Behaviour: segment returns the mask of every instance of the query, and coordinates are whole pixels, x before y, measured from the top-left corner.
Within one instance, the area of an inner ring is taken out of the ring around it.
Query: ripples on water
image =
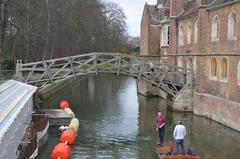
[[[80,121],[80,128],[75,146],[74,144],[71,159],[155,159],[155,145],[158,140],[154,127],[154,122],[157,110],[161,109],[167,117],[166,137],[166,141],[172,140],[172,133],[175,121],[180,119],[185,121],[187,132],[186,143],[200,155],[205,159],[240,159],[240,134],[230,129],[204,118],[199,117],[188,114],[184,114],[174,113],[166,109],[166,102],[157,98],[147,98],[137,95],[137,88],[136,81],[130,78],[119,76],[99,75],[86,77],[76,82],[69,87],[45,102],[45,107],[50,108],[56,108],[61,99],[66,99],[70,101],[71,107]],[[39,159],[43,159],[50,158],[51,151],[58,142],[59,136],[52,134],[46,146],[40,152]]]

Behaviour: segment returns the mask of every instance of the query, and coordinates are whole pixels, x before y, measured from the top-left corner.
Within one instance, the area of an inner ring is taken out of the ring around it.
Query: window
[[[217,61],[215,57],[214,56],[211,60],[210,65],[210,78],[217,80]]]
[[[236,40],[237,36],[237,17],[235,13],[233,12],[231,12],[228,17],[228,39],[231,40]]]
[[[187,43],[190,44],[191,44],[191,39],[192,29],[192,25],[190,24],[188,24],[187,38]]]
[[[228,74],[228,63],[226,58],[222,58],[221,62],[221,66],[220,79],[223,80],[227,80]]]
[[[220,32],[220,21],[218,16],[215,16],[212,21],[212,34],[211,32],[212,41],[218,41],[219,40]]]
[[[194,28],[194,43],[197,43],[198,41],[198,19],[195,23]]]
[[[169,46],[169,32],[170,34],[169,28],[170,30],[169,25],[164,25],[162,28],[162,35],[161,46]]]
[[[184,28],[182,24],[181,24],[179,28],[179,38],[178,36],[179,40],[178,38],[179,46],[182,46],[184,43],[184,33],[183,35]]]
[[[237,73],[238,71],[237,77],[238,85],[240,85],[240,60],[238,63],[238,68]]]

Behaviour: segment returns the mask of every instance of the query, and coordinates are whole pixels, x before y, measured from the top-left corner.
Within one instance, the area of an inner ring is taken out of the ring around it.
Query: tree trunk
[[[48,50],[49,46],[49,42],[50,28],[50,11],[49,4],[49,0],[44,1],[46,2],[47,12],[47,27],[46,40],[43,56],[43,60],[45,60],[47,56],[47,53],[49,49]]]

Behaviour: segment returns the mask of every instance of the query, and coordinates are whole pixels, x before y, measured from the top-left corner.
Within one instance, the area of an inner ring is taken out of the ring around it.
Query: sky
[[[127,19],[128,32],[130,36],[140,36],[140,24],[143,11],[144,6],[146,2],[149,4],[156,4],[157,2],[157,0],[101,0],[104,2],[109,2],[111,1],[116,3],[120,5],[124,11],[125,15],[126,15]]]

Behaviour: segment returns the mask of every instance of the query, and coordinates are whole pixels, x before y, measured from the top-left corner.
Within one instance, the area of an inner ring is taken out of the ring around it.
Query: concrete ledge
[[[175,99],[174,100],[172,103],[171,108],[172,109],[175,111],[184,112],[193,112],[193,88],[189,87],[189,88],[184,89],[180,95]]]
[[[50,127],[53,126],[60,126],[64,125],[65,126],[69,125],[69,124],[73,117],[71,115],[67,114],[67,112],[63,110],[59,109],[41,109],[43,110],[39,110],[39,112],[46,113],[48,117],[49,121],[49,125]]]
[[[55,95],[56,94],[61,90],[65,88],[71,84],[75,81],[79,80],[80,79],[85,77],[81,76],[79,77],[78,77],[74,79],[71,80],[67,79],[63,81],[56,84],[51,85],[45,89],[39,92],[39,96],[41,100],[44,100],[50,98],[50,97]]]
[[[240,103],[239,103],[229,100],[219,97],[208,94],[201,93],[195,92],[194,97],[194,114],[207,117],[233,129],[239,131],[240,131],[240,120],[239,116],[240,112]]]
[[[140,80],[137,85],[138,85],[138,93],[144,96],[149,97],[161,97],[159,98],[167,99],[167,93],[163,92],[165,91],[160,90],[157,88],[153,86],[151,86],[153,85],[145,81],[141,80]]]

